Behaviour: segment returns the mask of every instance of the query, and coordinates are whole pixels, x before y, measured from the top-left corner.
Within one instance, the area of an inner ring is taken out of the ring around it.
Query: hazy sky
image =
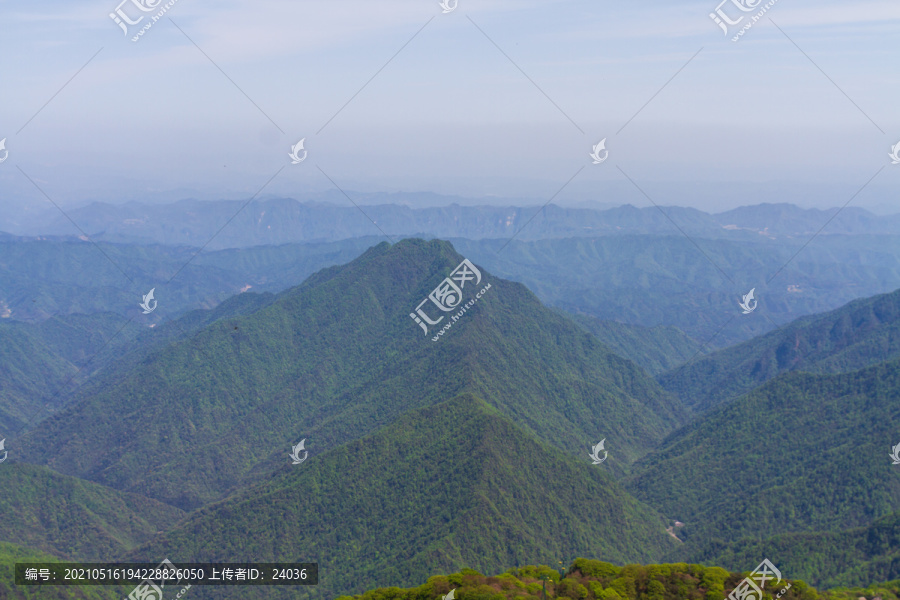
[[[713,211],[764,200],[832,207],[845,202],[883,168],[853,203],[859,206],[892,207],[898,197],[900,165],[892,165],[888,153],[900,139],[900,1],[779,0],[735,43],[731,36],[766,4],[744,13],[729,0],[720,9],[730,18],[745,17],[725,35],[709,16],[719,2],[466,0],[444,15],[437,0],[215,0],[179,0],[135,43],[130,38],[166,5],[141,13],[134,0],[45,1],[0,0],[0,83],[0,139],[5,137],[9,158],[0,165],[0,207],[49,204],[25,174],[59,205],[70,206],[93,200],[246,197],[259,191],[296,197],[335,187],[363,192],[424,191],[480,197],[527,197],[543,203],[567,184],[555,202],[648,203],[634,183],[660,204],[690,205]],[[118,7],[130,18],[145,17],[125,35],[109,16]],[[591,147],[605,137],[609,159],[592,165]],[[303,137],[307,159],[293,166],[287,153]]]

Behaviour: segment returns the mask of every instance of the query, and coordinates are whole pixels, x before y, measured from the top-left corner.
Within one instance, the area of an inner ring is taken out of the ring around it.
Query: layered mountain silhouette
[[[864,526],[900,510],[900,471],[889,458],[889,450],[895,445],[900,412],[900,358],[863,369],[839,374],[785,373],[728,404],[712,410],[668,439],[663,445],[635,465],[635,474],[625,485],[635,496],[685,524],[678,535],[687,542],[682,550],[696,560],[713,561],[728,568],[730,554],[721,548],[736,548],[777,535],[806,532],[841,531]],[[802,563],[798,554],[790,559],[807,567],[796,576],[817,580],[813,561]],[[793,551],[809,556],[816,550],[796,544]]]
[[[103,313],[92,315],[67,315],[34,324],[11,321],[0,321],[0,439],[24,428],[37,418],[46,404],[55,407],[70,381],[76,380],[89,357],[100,350],[124,320],[118,315]]]
[[[11,436],[33,426],[68,403],[70,393],[78,387],[82,395],[87,395],[121,377],[158,348],[188,335],[217,320],[252,312],[270,303],[275,296],[268,294],[244,293],[231,297],[212,309],[191,311],[154,329],[139,326],[114,313],[59,315],[39,323],[25,323],[17,321],[0,321],[0,438]]]
[[[477,397],[466,393],[443,403],[411,411],[377,433],[335,448],[297,465],[283,465],[269,481],[196,512],[183,525],[130,554],[130,558],[150,560],[167,555],[173,562],[247,560],[319,563],[319,585],[308,589],[311,598],[320,598],[381,585],[412,585],[425,573],[452,571],[463,565],[490,573],[506,565],[588,554],[615,562],[653,561],[678,543],[665,533],[663,517],[631,498],[601,466],[592,465],[588,457],[573,457],[537,439]],[[290,598],[297,590],[235,588],[215,590],[197,588],[196,598]]]
[[[697,353],[699,344],[673,327],[644,328],[546,308],[524,285],[500,278],[476,259],[457,308],[444,313],[434,302],[456,303],[447,281],[464,259],[448,242],[412,239],[371,247],[350,263],[320,270],[300,285],[275,294],[240,293],[212,310],[199,310],[110,343],[110,314],[57,318],[38,325],[0,322],[1,374],[0,415],[14,425],[61,380],[77,375],[80,387],[23,436],[6,436],[11,459],[0,468],[0,594],[7,588],[2,574],[14,557],[40,556],[41,551],[72,559],[319,562],[321,583],[316,589],[192,588],[196,598],[321,598],[383,586],[416,585],[431,575],[467,568],[496,573],[518,564],[557,564],[580,555],[620,564],[683,560],[745,572],[767,556],[786,576],[825,585],[856,584],[898,577],[900,470],[888,457],[900,418],[900,291],[855,301],[832,312],[805,317],[753,340],[659,373]],[[573,583],[556,597],[665,600],[646,572],[647,589],[591,590],[587,596]],[[710,588],[705,576],[741,578],[710,566],[699,584],[709,600],[722,598],[721,581]],[[500,266],[537,249],[552,255],[559,245],[509,246]],[[587,453],[603,438],[609,459],[594,466]],[[424,330],[412,316],[423,301],[428,318],[445,317]],[[294,466],[288,452],[303,438],[309,455]],[[591,253],[606,246],[585,240],[568,242]],[[493,592],[483,589],[459,600],[491,600]],[[812,598],[798,586],[795,600]]]
[[[545,206],[462,206],[455,203],[418,209],[385,201],[366,207],[366,213],[389,236],[436,236],[444,238],[508,238],[528,224],[519,237],[527,240],[581,236],[673,233],[673,222],[690,236],[742,239],[778,236],[811,236],[838,213],[842,216],[829,225],[828,233],[857,234],[895,234],[900,224],[900,215],[880,216],[859,208],[804,209],[788,204],[760,204],[712,214],[688,207],[638,207],[627,205],[603,209],[569,208],[552,204]],[[201,201],[188,199],[166,204],[125,203],[121,204],[93,203],[68,212],[94,240],[200,246],[228,222],[233,221],[229,229],[212,241],[211,248],[242,247],[314,241],[334,241],[374,234],[371,222],[355,208],[346,205],[341,195],[326,202],[276,198],[254,201],[244,209],[240,200]],[[53,211],[40,221],[40,234],[71,234],[71,223]]]
[[[741,236],[714,224],[700,232],[689,228],[695,213],[667,212],[691,239],[685,236],[657,209],[620,208],[623,219],[632,213],[660,222],[652,229],[615,224],[614,235],[599,232],[532,240],[513,233],[533,215],[523,235],[546,219],[556,219],[553,206],[539,213],[518,210],[509,227],[503,209],[485,215],[503,222],[492,239],[469,228],[470,220],[451,209],[435,218],[435,224],[473,239],[450,238],[459,252],[497,276],[523,283],[546,304],[574,313],[646,327],[674,326],[713,349],[744,341],[804,315],[831,310],[857,298],[883,293],[900,287],[900,235],[868,234],[866,229],[843,235],[830,235],[852,216],[845,211],[829,223],[830,214],[801,210],[815,231],[828,224],[820,236],[764,236],[741,230]],[[216,229],[197,237],[195,247],[85,241],[77,238],[0,238],[0,254],[9,256],[0,262],[0,318],[38,322],[57,314],[115,312],[137,325],[161,324],[195,308],[209,308],[243,291],[277,293],[297,285],[322,268],[348,262],[384,238],[371,223],[356,211],[359,233],[367,236],[325,243],[305,242],[199,251]],[[755,315],[730,321],[741,295],[756,285],[762,307]],[[135,313],[136,301],[154,285],[160,305],[154,314]],[[782,211],[763,205],[746,209],[757,220],[776,226]],[[288,233],[300,228],[279,221],[271,226]],[[759,288],[781,266],[785,266],[771,285]],[[217,219],[202,220],[203,230]],[[162,222],[155,217],[147,222],[154,227]],[[223,224],[234,213],[222,214]],[[386,221],[374,214],[380,226]]]
[[[142,295],[155,286],[159,307],[154,313],[136,318],[135,323],[161,323],[198,308],[211,308],[243,291],[278,292],[298,284],[320,269],[352,260],[381,239],[372,237],[329,243],[307,243],[288,246],[266,246],[201,253],[203,241],[194,246],[168,246],[141,242],[113,243],[70,237],[41,236],[31,237],[0,236],[0,318],[30,322],[42,322],[56,315],[113,312],[132,317]]]
[[[127,373],[74,398],[70,406],[47,420],[20,440],[23,459],[122,490],[144,494],[187,510],[221,498],[234,489],[266,476],[286,463],[288,449],[304,437],[312,456],[378,430],[409,410],[428,406],[466,392],[475,393],[541,440],[578,455],[605,437],[611,456],[605,467],[620,473],[685,421],[686,411],[635,364],[617,356],[569,320],[542,306],[524,286],[499,279],[484,271],[478,288],[492,287],[436,342],[408,316],[463,259],[447,242],[406,240],[394,245],[380,244],[345,266],[325,269],[251,314],[219,320],[150,354]],[[468,287],[464,298],[469,303],[477,290]]]
[[[856,300],[828,313],[804,317],[767,334],[705,356],[661,375],[658,379],[664,387],[682,398],[686,405],[700,412],[732,399],[782,373],[793,371],[832,373],[854,370],[900,355],[900,289],[890,293]]]

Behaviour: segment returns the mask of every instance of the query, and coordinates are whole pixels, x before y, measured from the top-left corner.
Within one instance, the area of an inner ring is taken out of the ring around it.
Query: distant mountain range
[[[217,249],[304,242],[327,242],[374,235],[480,239],[516,239],[530,241],[540,239],[635,234],[673,235],[683,233],[690,236],[741,241],[761,238],[809,237],[821,230],[823,234],[871,235],[900,233],[900,215],[880,216],[859,208],[801,209],[791,204],[765,204],[743,207],[716,214],[675,206],[638,208],[628,205],[602,210],[545,206],[450,206],[418,208],[393,204],[358,206],[347,203],[300,202],[289,198],[250,201],[208,201],[186,200],[164,205],[129,202],[122,204],[96,203],[66,211],[68,216],[54,213],[36,229],[16,230],[19,235],[76,235],[72,220],[95,241],[197,246]]]
[[[802,316],[834,309],[848,302],[900,288],[900,236],[819,236],[812,241],[758,239],[750,241],[693,238],[678,235],[630,235],[539,240],[531,242],[491,240],[450,240],[461,253],[484,265],[498,276],[522,282],[544,302],[571,313],[647,327],[675,326],[709,350],[749,339]],[[738,305],[742,297],[753,288],[760,306],[752,314],[744,315]]]
[[[299,284],[313,273],[327,266],[348,262],[379,241],[374,238],[361,238],[337,243],[272,246],[204,253],[197,247],[133,244],[92,243],[72,237],[46,238],[27,238],[7,236],[0,239],[0,319],[39,321],[57,314],[109,312],[135,317],[136,322],[149,325],[176,318],[188,310],[212,307],[242,291],[280,291]],[[159,311],[144,317],[138,307],[143,295],[155,288]]]
[[[0,507],[13,521],[0,526],[0,579],[12,558],[43,550],[57,556],[157,560],[318,560],[323,580],[316,590],[192,588],[197,599],[331,597],[379,586],[412,585],[465,566],[496,572],[517,563],[561,561],[584,555],[619,563],[671,561],[684,564],[614,567],[582,560],[577,577],[550,590],[558,600],[722,600],[744,573],[768,556],[789,577],[820,584],[868,584],[900,575],[896,516],[900,513],[900,467],[891,464],[889,449],[900,442],[900,347],[896,342],[900,291],[857,300],[830,312],[801,318],[735,347],[703,356],[701,343],[668,324],[652,328],[597,319],[586,309],[567,316],[542,304],[527,286],[505,279],[469,250],[493,251],[496,266],[522,265],[542,290],[586,280],[580,307],[595,307],[603,278],[591,279],[591,264],[609,268],[604,280],[615,282],[639,265],[663,281],[674,264],[705,282],[702,254],[691,264],[656,247],[635,258],[636,236],[515,242],[498,254],[495,240],[463,241],[464,253],[446,241],[413,239],[375,245],[348,262],[322,268],[296,286],[276,293],[240,292],[211,310],[197,310],[130,332],[129,344],[108,341],[118,315],[65,316],[36,323],[1,323],[0,355],[9,359],[2,378],[7,421],[13,423],[61,378],[68,378],[90,351],[98,353],[60,404],[23,436],[0,431],[10,458],[0,465]],[[759,257],[734,241],[706,240],[736,265],[763,270]],[[500,578],[460,593],[460,600],[499,600]],[[290,251],[276,257],[248,250],[231,259],[242,265],[289,263]],[[800,264],[824,274],[829,245]],[[800,582],[783,600],[816,600],[815,592]],[[301,464],[291,464],[288,452],[303,438],[309,453]],[[332,259],[346,249],[322,246],[309,262]],[[603,462],[593,465],[589,449],[603,439]],[[632,259],[611,266],[616,247]],[[538,600],[539,587],[522,591],[524,600]],[[689,303],[682,318],[699,318]]]
[[[705,352],[754,337],[801,316],[831,310],[857,298],[883,293],[900,287],[900,235],[821,235],[812,240],[754,238],[747,240],[688,238],[677,232],[670,235],[626,235],[521,241],[452,239],[452,243],[462,253],[499,276],[526,284],[544,303],[576,314],[648,328],[660,326],[676,327],[703,346]],[[240,292],[279,292],[301,283],[320,268],[349,262],[383,239],[370,237],[325,243],[293,244],[200,252],[196,247],[133,244],[91,243],[75,239],[8,239],[0,242],[0,320],[42,321],[55,314],[113,312],[144,328],[177,318],[187,310],[210,308]],[[761,308],[751,315],[741,315],[737,302],[753,287]],[[150,315],[143,315],[137,303],[152,288],[160,307]]]

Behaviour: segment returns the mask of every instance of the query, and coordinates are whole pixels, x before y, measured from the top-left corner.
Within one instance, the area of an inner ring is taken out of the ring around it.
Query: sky
[[[900,139],[900,3],[893,1],[772,0],[650,1],[458,0],[447,13],[437,0],[215,0],[133,0],[47,1],[0,0],[0,83],[0,136],[9,154],[0,167],[0,210],[79,205],[98,200],[110,202],[286,196],[303,199],[335,188],[347,193],[428,192],[471,198],[471,202],[582,205],[683,205],[714,212],[760,202],[789,202],[819,209],[849,203],[880,212],[897,212],[900,169],[888,155]],[[718,10],[736,24],[723,31],[709,15]],[[289,153],[302,138],[304,161],[293,165]],[[109,16],[117,11],[136,23],[123,29]],[[596,165],[589,154],[603,139],[602,162]],[[753,25],[733,42],[734,35],[749,22]]]

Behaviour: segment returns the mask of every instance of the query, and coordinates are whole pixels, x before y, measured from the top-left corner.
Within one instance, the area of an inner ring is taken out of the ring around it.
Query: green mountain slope
[[[783,534],[763,540],[744,539],[724,544],[714,544],[693,553],[692,559],[715,563],[726,567],[743,564],[757,556],[766,556],[788,572],[818,586],[866,586],[873,582],[899,579],[900,575],[900,512],[876,520],[872,525],[838,532],[804,533]],[[894,595],[900,595],[900,581],[896,581]],[[877,593],[852,595],[853,600],[860,595],[881,595]]]
[[[90,396],[124,377],[133,369],[170,344],[195,334],[200,330],[219,320],[250,314],[272,303],[275,298],[274,294],[245,292],[229,298],[212,309],[199,309],[187,312],[178,318],[161,324],[154,328],[138,327],[121,331],[96,355],[91,360],[90,378],[83,382],[78,383],[82,386],[78,390],[80,397]],[[67,320],[81,315],[68,315]]]
[[[409,584],[435,571],[458,569],[463,565],[492,571],[519,562],[587,553],[617,562],[655,559],[677,543],[663,531],[663,518],[630,497],[607,472],[605,465],[592,465],[587,455],[575,459],[526,433],[492,407],[468,394],[409,413],[375,434],[310,458],[306,463],[284,466],[272,479],[223,502],[199,510],[177,529],[157,538],[130,555],[143,560],[162,555],[184,562],[206,560],[306,561],[319,562],[320,584],[309,592],[316,598],[387,584]],[[276,590],[249,590],[244,587],[214,597],[283,598]],[[196,598],[211,597],[197,587]]]
[[[313,454],[376,431],[410,409],[426,406],[464,392],[476,393],[543,440],[581,456],[605,436],[611,454],[606,466],[619,473],[684,421],[686,411],[635,364],[614,354],[572,322],[543,307],[525,287],[484,274],[480,286],[492,286],[437,343],[426,336],[408,315],[463,260],[447,242],[406,240],[391,247],[383,243],[346,266],[327,268],[251,315],[216,321],[187,339],[174,342],[140,363],[125,377],[81,397],[71,407],[47,420],[21,440],[24,459],[119,489],[142,493],[186,509],[223,497],[231,489],[283,466],[289,447],[305,437]]]
[[[0,324],[0,439],[23,427],[44,401],[55,393],[66,377],[74,375],[77,369],[62,357],[50,351],[30,329],[28,325],[23,323],[5,322]]]
[[[50,401],[53,406],[62,403],[69,380],[80,382],[88,372],[78,371],[91,357],[103,348],[107,341],[126,322],[122,317],[111,313],[101,313],[92,315],[63,315],[35,324],[12,321],[0,321],[0,439],[13,434],[37,416],[39,409]]]
[[[15,563],[38,562],[44,563],[61,562],[59,558],[42,552],[10,543],[0,541],[0,599],[9,600],[121,600],[132,590],[113,586],[43,586],[39,587],[21,586],[16,586],[14,574]]]
[[[27,426],[33,427],[44,418],[66,405],[73,391],[82,385],[81,394],[87,395],[121,376],[162,346],[193,333],[217,320],[252,312],[273,302],[274,295],[247,292],[231,297],[214,308],[191,311],[178,318],[151,329],[113,313],[59,315],[38,323],[0,321],[0,439],[12,436]]]
[[[58,474],[44,467],[8,461],[0,466],[0,539],[74,560],[112,560],[126,551],[146,541],[160,531],[171,528],[185,515],[178,509],[141,496],[118,491],[90,482]]]
[[[879,597],[883,600],[896,600],[900,599],[900,579],[896,579],[891,581],[885,582],[870,583],[863,586],[843,586],[828,590],[824,595],[830,600],[858,600],[860,597],[874,600],[874,598]]]
[[[651,374],[655,375],[672,369],[689,360],[700,351],[700,344],[675,327],[667,326],[646,327],[598,319],[587,315],[572,315],[573,319],[617,354],[634,362]]]
[[[823,373],[848,371],[865,367],[900,355],[900,289],[891,293],[857,300],[829,313],[805,317],[770,333],[709,355],[660,376],[659,380],[664,387],[681,397],[687,405],[700,412],[734,398],[788,370]]]
[[[691,545],[749,537],[760,539],[787,532],[832,531],[862,526],[900,509],[900,471],[889,459],[890,448],[898,442],[896,426],[900,419],[900,359],[836,376],[787,372],[734,402],[713,410],[669,438],[665,444],[641,461],[626,486],[635,496],[685,524],[678,534]]]

